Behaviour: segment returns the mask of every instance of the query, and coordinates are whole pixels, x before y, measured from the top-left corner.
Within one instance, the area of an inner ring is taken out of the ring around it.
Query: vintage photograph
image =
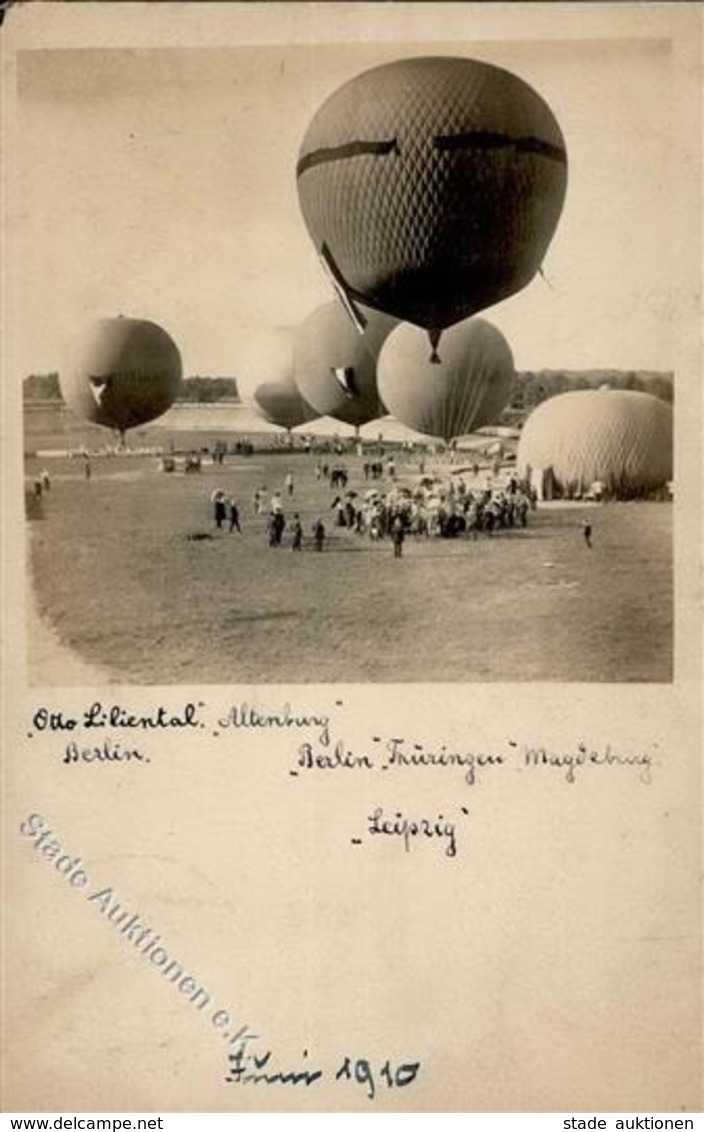
[[[17,60],[18,191],[24,221],[16,243],[27,538],[29,672],[37,683],[126,683],[671,682],[673,670],[673,408],[676,384],[672,329],[679,270],[667,229],[673,211],[671,54],[666,40],[383,42],[212,48],[29,50]]]
[[[111,1127],[207,1127],[256,1113],[474,1114],[473,1128],[690,1128],[701,1105],[701,170],[701,8],[685,3],[398,3],[14,3],[3,23],[4,142],[3,353],[3,863],[8,915],[4,970],[6,1109],[76,1128],[75,1114],[110,1114]]]

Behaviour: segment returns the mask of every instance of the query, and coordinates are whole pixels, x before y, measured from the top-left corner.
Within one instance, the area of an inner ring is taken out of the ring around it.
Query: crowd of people
[[[266,530],[269,546],[273,548],[282,546],[284,541],[284,532],[287,531],[290,537],[290,546],[295,551],[300,551],[303,546],[304,529],[299,512],[295,512],[289,522],[284,514],[282,492],[275,488],[267,502],[267,485],[260,485],[255,488],[252,501],[254,514],[258,516],[266,516]],[[213,515],[216,529],[224,530],[229,521],[229,531],[242,533],[239,508],[235,498],[229,495],[221,488],[217,488],[211,494],[210,500],[213,505]],[[323,520],[319,515],[311,526],[312,544],[315,551],[322,551],[326,536],[326,528]],[[284,491],[289,499],[293,496],[295,489],[295,482],[293,474],[289,469],[284,478]]]
[[[392,534],[397,519],[405,534],[432,537],[453,538],[465,534],[475,539],[481,532],[491,536],[496,530],[527,526],[529,511],[537,506],[534,494],[526,484],[513,477],[503,485],[470,489],[464,480],[439,481],[424,476],[415,487],[394,485],[385,492],[374,489],[366,492],[361,500],[357,493],[350,492],[343,496],[337,495],[331,505],[335,511],[337,526],[350,528],[373,539],[382,539]]]

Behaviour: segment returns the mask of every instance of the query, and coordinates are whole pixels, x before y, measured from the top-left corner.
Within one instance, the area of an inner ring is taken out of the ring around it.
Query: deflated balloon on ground
[[[596,390],[580,390],[560,394],[545,401],[532,412],[524,426],[518,448],[517,459],[519,473],[531,479],[540,495],[583,493],[597,481],[605,491],[618,497],[628,497],[662,487],[673,478],[673,414],[671,404],[644,392],[604,388]]]

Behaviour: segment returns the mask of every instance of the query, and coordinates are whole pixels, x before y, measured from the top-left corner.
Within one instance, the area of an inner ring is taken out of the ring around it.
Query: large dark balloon
[[[406,323],[391,334],[383,348],[378,363],[379,392],[389,412],[401,422],[419,432],[449,440],[496,421],[509,399],[515,378],[512,353],[503,335],[487,321],[477,318],[452,327],[443,337],[442,361],[436,365],[429,360],[426,340],[422,331]]]
[[[303,217],[317,249],[342,294],[429,330],[434,343],[444,328],[522,289],[539,268],[560,216],[566,190],[567,166],[565,144],[558,124],[546,102],[520,78],[500,68],[466,58],[432,57],[400,60],[362,73],[339,89],[319,109],[303,138],[297,168],[298,192]]]
[[[245,344],[238,360],[237,373],[237,387],[240,398],[270,423],[289,429],[314,420],[319,415],[304,399],[295,382],[293,373],[295,332],[292,328],[276,327],[252,336]]]
[[[296,336],[294,374],[297,385],[306,400],[320,413],[355,426],[360,426],[385,414],[385,409],[379,398],[376,377],[376,359],[386,337],[397,323],[393,318],[368,310],[365,332],[360,334],[340,304],[333,301],[316,309],[302,324]]]
[[[165,330],[150,321],[120,317],[95,320],[67,348],[65,361],[60,374],[60,387],[64,399],[72,410],[85,419],[122,432],[152,420],[166,412],[173,403],[181,388],[182,378],[182,364],[179,350]]]

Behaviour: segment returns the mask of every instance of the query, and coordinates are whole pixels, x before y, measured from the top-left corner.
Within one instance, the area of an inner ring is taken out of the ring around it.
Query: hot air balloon
[[[59,380],[62,394],[70,408],[85,419],[119,431],[123,435],[127,429],[146,423],[163,414],[173,403],[181,387],[182,365],[179,350],[167,332],[153,322],[120,316],[95,320],[87,326],[81,335],[68,344]]]
[[[504,337],[491,323],[476,317],[453,327],[443,337],[442,359],[438,364],[430,362],[424,332],[406,323],[391,333],[383,348],[378,363],[379,393],[389,412],[401,422],[419,432],[449,440],[495,421],[509,400],[515,377],[512,353]]]
[[[239,396],[268,422],[285,428],[289,430],[315,419],[319,415],[304,399],[294,380],[293,371],[295,330],[291,328],[277,327],[255,334],[246,341],[238,361],[237,372],[237,385]]]
[[[379,398],[376,379],[376,359],[386,337],[396,324],[396,319],[369,310],[364,333],[360,335],[339,304],[333,301],[315,309],[302,324],[297,334],[294,353],[295,363],[294,372],[296,384],[307,401],[321,413],[358,427],[386,413]]]
[[[517,454],[517,467],[520,474],[530,478],[540,496],[552,494],[553,485],[558,494],[585,493],[597,481],[612,495],[626,497],[663,487],[673,476],[673,415],[671,405],[650,394],[627,390],[614,390],[607,387],[596,390],[578,390],[557,395],[541,403],[529,416],[522,431]]]
[[[444,328],[522,289],[538,271],[557,224],[566,192],[567,164],[565,145],[557,120],[544,100],[520,78],[501,68],[466,58],[429,57],[399,60],[362,73],[334,92],[316,113],[303,139],[297,166],[299,202],[306,225],[324,265],[353,315],[358,301],[427,329],[434,347]]]

